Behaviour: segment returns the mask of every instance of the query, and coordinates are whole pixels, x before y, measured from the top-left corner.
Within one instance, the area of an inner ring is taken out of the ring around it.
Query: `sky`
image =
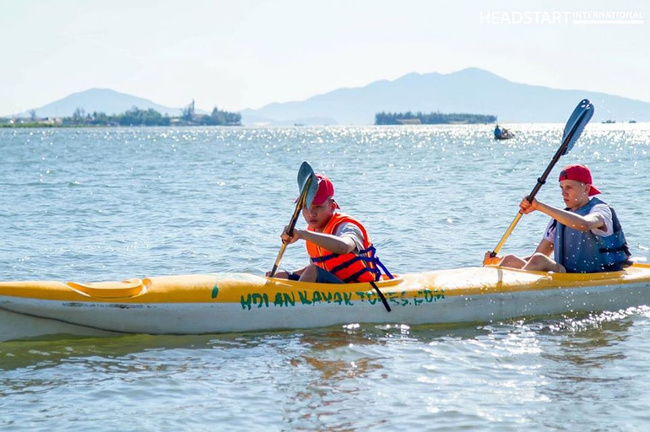
[[[261,107],[269,103],[301,100],[343,87],[360,87],[381,79],[393,80],[409,73],[449,73],[471,67],[482,68],[512,81],[556,88],[598,91],[650,102],[650,2],[638,0],[538,1],[459,0],[455,1],[419,0],[183,0],[109,0],[0,0],[0,59],[0,116],[23,112],[90,88],[108,88],[148,99],[169,107],[184,107],[194,98],[197,108],[211,110],[214,106],[231,111]]]

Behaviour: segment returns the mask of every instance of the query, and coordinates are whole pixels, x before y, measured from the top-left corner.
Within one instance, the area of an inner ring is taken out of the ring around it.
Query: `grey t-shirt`
[[[590,230],[592,233],[598,236],[606,237],[613,234],[613,217],[610,208],[604,204],[595,204],[589,212],[589,214],[596,213],[601,215],[604,221],[604,227]],[[545,240],[554,243],[556,230],[556,226],[552,218],[547,225],[543,238]]]
[[[350,237],[354,241],[356,248],[351,252],[356,253],[364,249],[364,238],[363,234],[361,230],[356,224],[348,222],[344,222],[337,226],[337,227],[333,234],[340,237]]]

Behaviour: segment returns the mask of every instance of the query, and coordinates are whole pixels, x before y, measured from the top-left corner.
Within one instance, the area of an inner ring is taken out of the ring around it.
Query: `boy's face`
[[[313,204],[309,209],[303,208],[303,215],[306,221],[311,228],[317,231],[322,231],[325,227],[334,213],[335,205],[331,198],[327,198],[322,204],[318,205]]]

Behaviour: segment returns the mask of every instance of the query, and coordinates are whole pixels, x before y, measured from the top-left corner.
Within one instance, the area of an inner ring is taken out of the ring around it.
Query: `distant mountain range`
[[[246,109],[241,112],[243,124],[267,121],[274,123],[312,123],[311,119],[320,124],[372,124],[377,112],[402,112],[411,111],[497,115],[500,122],[564,122],[577,103],[584,98],[590,99],[595,106],[594,121],[601,121],[611,119],[619,121],[650,121],[650,103],[586,90],[561,90],[512,82],[487,71],[475,68],[471,68],[448,74],[431,73],[425,74],[411,73],[393,81],[381,80],[363,87],[339,89],[298,102],[273,103],[256,110]]]
[[[425,74],[411,73],[393,81],[383,80],[374,82],[363,87],[339,89],[300,101],[273,103],[258,109],[246,109],[241,112],[243,125],[269,124],[274,125],[373,124],[376,112],[420,112],[462,113],[496,115],[500,123],[539,122],[564,122],[577,103],[584,98],[590,99],[595,106],[594,122],[608,120],[650,122],[650,103],[602,93],[584,90],[561,90],[512,82],[487,71],[475,68],[471,68],[448,74],[431,73]],[[171,116],[181,115],[181,108],[166,107],[145,99],[107,89],[89,89],[35,109],[38,117],[57,117],[70,116],[79,107],[90,113],[94,111],[118,115],[135,106],[141,109],[151,108]]]
[[[147,99],[119,92],[109,89],[92,88],[88,90],[72,94],[64,98],[41,107],[33,109],[38,117],[64,117],[71,116],[77,108],[83,109],[86,113],[99,112],[103,112],[110,115],[123,113],[128,110],[134,107],[145,110],[151,108],[163,114],[167,114],[170,116],[177,116],[181,115],[181,108],[172,108],[161,105]],[[19,114],[22,117],[26,117],[30,114],[27,112]]]

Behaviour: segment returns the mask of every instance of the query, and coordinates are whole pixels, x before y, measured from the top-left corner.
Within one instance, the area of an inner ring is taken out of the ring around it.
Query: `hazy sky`
[[[2,42],[0,76],[0,116],[28,110],[92,87],[108,88],[153,100],[167,106],[182,107],[195,98],[197,107],[236,110],[259,107],[272,102],[300,100],[338,88],[363,86],[379,79],[393,80],[408,73],[451,72],[469,67],[483,68],[513,81],[567,89],[587,89],[650,101],[650,2],[629,0],[605,1],[531,1],[299,0],[275,1],[253,0],[172,0],[0,0],[0,38]]]

